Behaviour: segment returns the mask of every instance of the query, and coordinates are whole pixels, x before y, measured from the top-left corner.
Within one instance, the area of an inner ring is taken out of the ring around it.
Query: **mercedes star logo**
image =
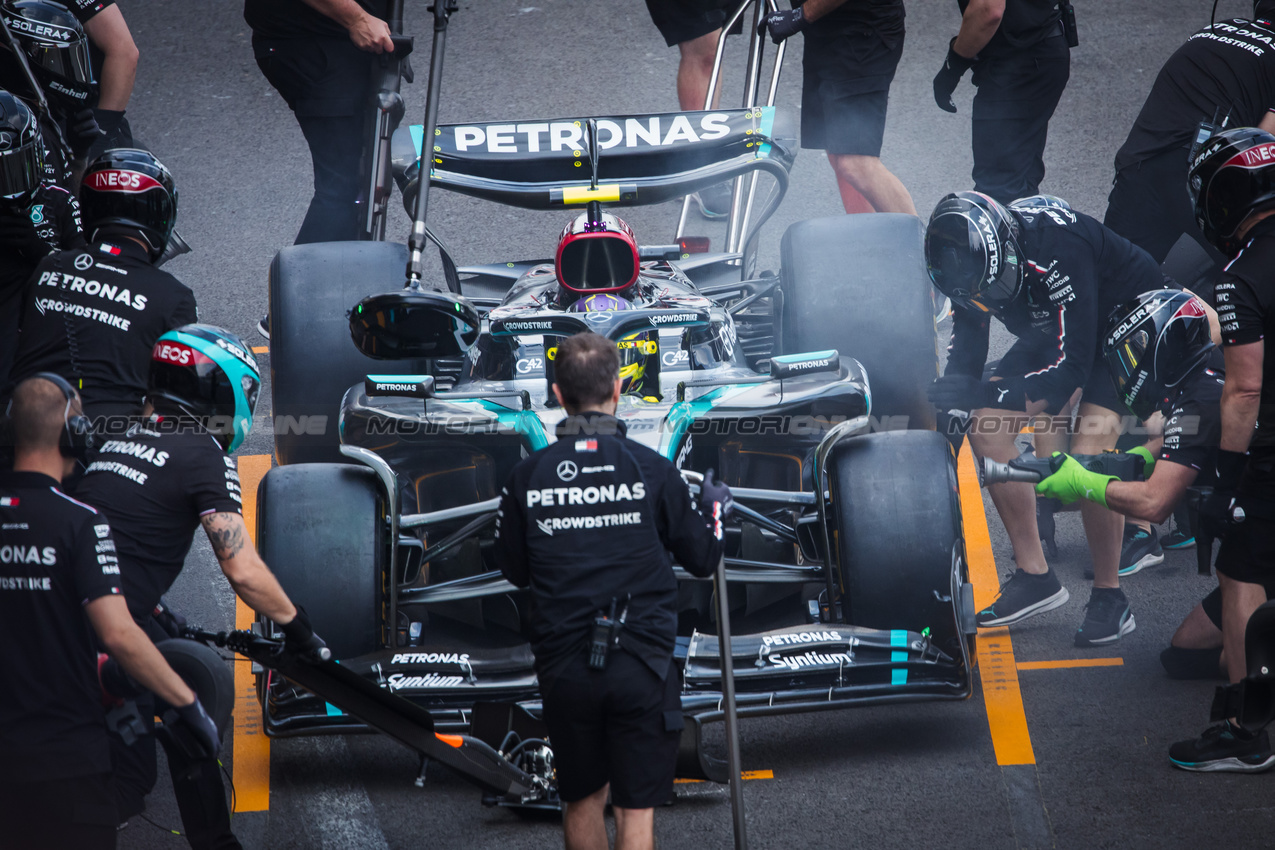
[[[92,257],[88,254],[85,253],[78,255],[74,261],[74,265],[77,270],[84,271],[92,267],[94,263]]]
[[[576,464],[570,460],[564,460],[558,464],[557,469],[558,478],[565,482],[569,482],[575,479],[578,474],[578,469]]]

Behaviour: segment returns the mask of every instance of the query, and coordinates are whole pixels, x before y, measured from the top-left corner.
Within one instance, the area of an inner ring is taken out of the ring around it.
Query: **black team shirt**
[[[1215,305],[1221,325],[1223,346],[1244,345],[1262,341],[1275,331],[1275,216],[1261,221],[1248,232],[1245,245],[1227,266],[1214,288]],[[1263,374],[1257,428],[1251,443],[1252,448],[1275,449],[1275,344],[1264,344]]]
[[[0,472],[0,647],[0,773],[6,780],[45,781],[110,772],[111,766],[91,626],[83,607],[98,598],[121,593],[119,569],[110,527],[98,511],[62,493],[55,479],[35,472]]]
[[[76,497],[99,508],[111,523],[119,551],[125,595],[134,618],[144,621],[181,571],[201,518],[212,513],[241,513],[241,496],[236,464],[209,433],[188,420],[155,417],[133,426],[123,438],[106,440],[76,490]]]

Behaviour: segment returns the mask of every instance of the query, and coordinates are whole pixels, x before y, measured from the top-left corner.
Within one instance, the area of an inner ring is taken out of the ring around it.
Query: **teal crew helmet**
[[[153,349],[148,384],[148,399],[157,411],[191,416],[199,420],[214,436],[228,454],[240,447],[250,432],[261,385],[260,371],[250,348],[236,334],[211,325],[189,324],[167,332],[159,337]]]

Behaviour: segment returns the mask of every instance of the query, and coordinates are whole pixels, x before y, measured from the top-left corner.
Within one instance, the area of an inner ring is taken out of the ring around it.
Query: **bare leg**
[[[653,809],[628,809],[613,807],[616,824],[616,837],[615,850],[653,850],[654,845],[653,834]]]
[[[1237,683],[1247,675],[1245,648],[1245,633],[1248,621],[1254,611],[1266,601],[1265,588],[1259,584],[1236,581],[1219,572],[1218,577],[1222,592],[1223,612],[1223,644],[1229,679],[1233,683]]]
[[[1123,536],[1124,517],[1086,499],[1081,504],[1081,514],[1093,561],[1095,588],[1119,588],[1118,570]],[[1077,454],[1096,454],[1115,447],[1118,438],[1117,427],[1120,418],[1115,412],[1099,406],[1081,402],[1077,431],[1072,440],[1072,451]]]
[[[565,850],[608,850],[608,840],[604,818],[604,811],[609,789],[609,783],[583,800],[566,804],[563,819]]]
[[[828,157],[838,178],[848,183],[861,194],[876,211],[906,213],[915,215],[916,211],[910,195],[899,179],[886,168],[879,157],[829,153]]]
[[[1185,649],[1215,649],[1223,645],[1223,632],[1213,623],[1205,612],[1201,603],[1197,603],[1172,636],[1171,645]]]
[[[1009,536],[1018,568],[1030,574],[1043,575],[1048,569],[1040,538],[1036,519],[1034,486],[1026,483],[999,483],[987,488]],[[1014,444],[1018,425],[1026,420],[1026,413],[985,409],[975,411],[976,426],[969,431],[970,446],[976,455],[1003,462],[1014,459],[1018,454]],[[1000,425],[993,430],[989,423],[997,420]]]
[[[720,32],[718,30],[678,45],[680,56],[677,80],[677,90],[680,109],[687,111],[704,110],[705,102]],[[714,97],[712,107],[717,109],[721,96],[720,75],[719,84]]]

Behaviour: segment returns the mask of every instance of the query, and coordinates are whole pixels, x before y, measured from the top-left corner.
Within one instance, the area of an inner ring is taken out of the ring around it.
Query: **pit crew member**
[[[838,179],[855,189],[878,212],[916,213],[909,191],[880,160],[890,86],[902,54],[905,35],[903,0],[808,0],[794,3],[795,9],[768,13],[762,23],[775,43],[804,31],[801,145],[806,149],[824,149]],[[851,207],[852,201],[846,204],[847,212],[862,211]]]
[[[245,0],[244,17],[252,30],[252,47],[260,70],[293,112],[309,146],[313,167],[315,192],[295,243],[355,240],[359,232],[355,200],[361,188],[359,163],[366,121],[360,120],[370,107],[368,89],[374,54],[394,51],[386,21],[386,0]]]
[[[130,612],[137,621],[146,623],[181,571],[197,528],[202,526],[225,575],[238,596],[253,609],[281,625],[289,648],[306,655],[322,647],[303,611],[295,607],[253,547],[241,514],[241,496],[235,462],[229,456],[249,434],[261,379],[253,355],[236,335],[207,325],[189,325],[163,334],[155,344],[149,375],[145,416],[121,438],[105,440],[76,490],[77,497],[101,509],[111,523],[117,543],[122,584]],[[171,747],[168,756],[175,792],[188,838],[193,847],[236,847],[216,758],[193,760]],[[156,777],[154,735],[141,735],[131,747],[111,736],[121,818],[139,813]]]
[[[210,752],[215,751],[217,729],[190,688],[175,673],[130,616],[121,592],[120,573],[109,524],[101,513],[61,492],[60,482],[83,457],[92,440],[75,391],[58,375],[38,375],[20,384],[9,408],[16,461],[12,471],[0,472],[0,637],[6,650],[0,654],[0,677],[6,692],[0,703],[0,820],[4,825],[4,846],[15,850],[115,848],[117,822],[108,742],[93,634],[128,675],[150,688],[169,705]]]
[[[1275,0],[1255,0],[1253,21],[1239,19],[1213,24],[1193,34],[1163,65],[1133,126],[1115,158],[1115,175],[1104,222],[1108,227],[1148,251],[1157,262],[1162,262],[1182,233],[1188,234],[1213,255],[1219,268],[1228,260],[1205,239],[1194,219],[1191,197],[1187,190],[1188,153],[1202,121],[1222,127],[1257,127],[1275,133],[1275,23]]]
[[[929,273],[938,290],[953,301],[954,321],[945,374],[933,383],[929,396],[941,413],[972,413],[971,446],[975,454],[1004,462],[1017,456],[1014,440],[1021,426],[1041,413],[1056,415],[1068,408],[1077,389],[1084,388],[1072,451],[1089,455],[1115,447],[1120,403],[1106,370],[1100,367],[1102,328],[1111,309],[1144,291],[1163,288],[1163,276],[1148,254],[1059,200],[1040,196],[1006,207],[982,193],[960,192],[941,199],[930,219],[924,244]],[[1029,484],[1001,483],[987,487],[1012,543],[1017,568],[993,604],[977,614],[981,627],[1009,625],[1063,605],[1070,595],[1046,563],[1037,527],[1034,492]],[[1093,560],[1094,586],[1084,622],[1074,638],[1078,647],[1106,643],[1133,629],[1134,619],[1117,577],[1124,519],[1099,505],[1087,502],[1080,506]],[[992,316],[1018,338],[996,368],[990,381],[982,380]],[[1053,447],[1038,433],[1037,454]]]
[[[73,249],[83,245],[78,204],[69,193],[47,181],[44,174],[43,155],[44,144],[34,114],[21,100],[8,92],[0,91],[0,396],[9,384],[18,344],[18,331],[26,282],[41,259],[51,251]]]
[[[501,495],[495,553],[501,571],[515,586],[531,588],[530,637],[564,803],[565,846],[570,850],[608,846],[603,814],[609,791],[616,816],[617,847],[650,847],[653,843],[653,807],[670,799],[681,719],[678,674],[674,661],[676,582],[666,551],[693,575],[709,576],[723,555],[721,524],[732,508],[729,489],[706,473],[697,508],[675,465],[648,448],[626,439],[624,424],[613,417],[622,393],[616,344],[597,334],[587,333],[567,338],[558,346],[553,392],[569,415],[558,427],[558,442],[529,456],[515,467]]]
[[[28,283],[13,374],[17,380],[39,371],[55,371],[71,380],[84,396],[86,413],[92,419],[132,416],[140,413],[152,347],[161,333],[198,319],[194,293],[170,274],[155,267],[171,235],[177,211],[177,192],[170,172],[147,151],[118,148],[104,154],[88,166],[80,193],[86,230],[93,243],[84,248],[52,254],[41,261]]]
[[[1236,128],[1208,139],[1188,174],[1198,226],[1213,246],[1232,259],[1215,285],[1214,296],[1220,320],[1227,378],[1221,399],[1221,434],[1212,491],[1200,506],[1200,527],[1211,535],[1223,537],[1216,562],[1222,598],[1223,647],[1230,681],[1235,684],[1247,675],[1244,637],[1249,617],[1266,599],[1265,583],[1275,576],[1275,366],[1275,348],[1265,348],[1264,337],[1275,331],[1275,211],[1275,136],[1256,128]],[[1250,733],[1230,719],[1208,728],[1199,738],[1176,743],[1168,750],[1172,764],[1185,770],[1256,772],[1275,766],[1266,732]]]
[[[934,97],[940,109],[955,113],[957,109],[951,97],[963,74],[973,67],[973,82],[977,89],[972,108],[973,170],[974,189],[1008,205],[1014,199],[1036,194],[1045,173],[1043,157],[1049,123],[1068,81],[1070,70],[1070,50],[1061,22],[1060,4],[1055,0],[957,0],[962,14],[961,28],[950,44],[944,64],[933,80]]]

